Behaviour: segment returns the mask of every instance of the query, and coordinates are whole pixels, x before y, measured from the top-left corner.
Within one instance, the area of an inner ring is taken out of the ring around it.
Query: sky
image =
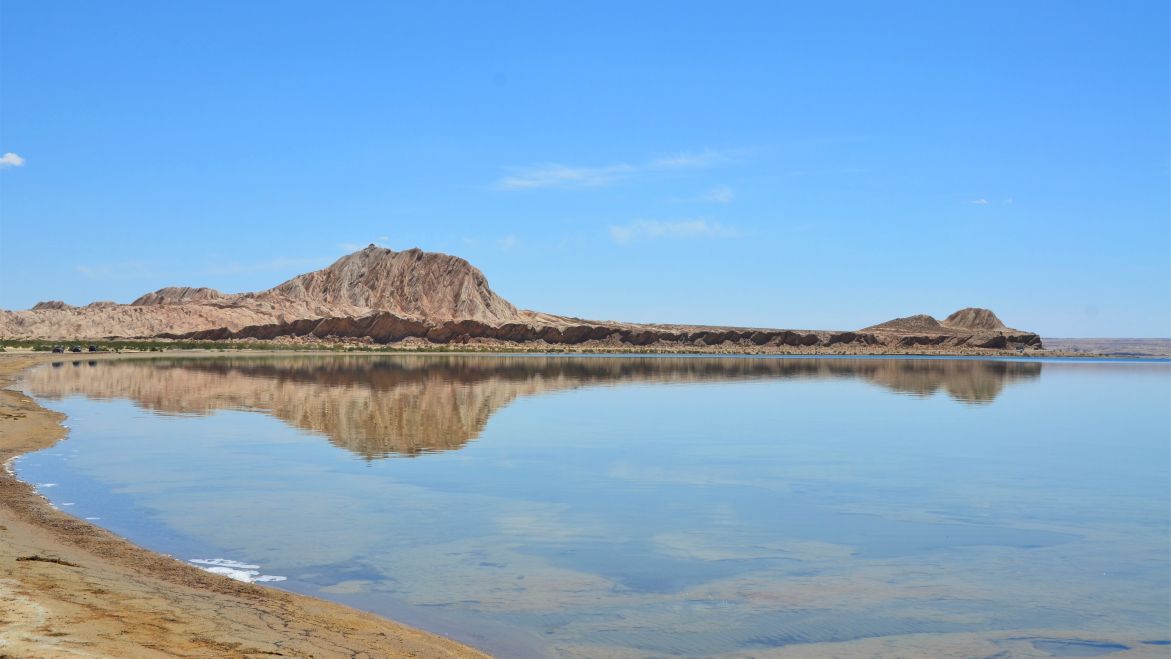
[[[24,309],[41,300],[126,302],[165,285],[209,286],[227,292],[265,289],[371,243],[462,255],[485,273],[494,290],[522,308],[594,319],[848,330],[919,312],[941,317],[967,305],[992,308],[1008,325],[1054,337],[1171,336],[1171,19],[1167,2],[735,2],[198,2],[47,2],[0,0],[0,309]]]

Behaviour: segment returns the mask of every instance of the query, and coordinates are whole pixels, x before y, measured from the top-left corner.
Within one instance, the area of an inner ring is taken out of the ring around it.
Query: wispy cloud
[[[16,167],[20,167],[24,165],[25,159],[17,154],[12,152],[7,152],[0,156],[0,168]]]
[[[988,200],[987,198],[982,197],[980,198],[971,199],[966,201],[967,204],[984,206],[995,205],[994,202]],[[1005,206],[1011,205],[1015,202],[1011,196],[1000,200],[998,205]]]
[[[724,204],[729,203],[735,198],[735,193],[729,186],[723,185],[717,185],[710,189],[705,194],[700,197],[701,201]]]
[[[691,220],[671,221],[639,220],[625,226],[609,226],[609,233],[612,240],[621,245],[628,245],[639,241],[661,239],[733,238],[742,235],[737,229],[703,219],[693,219]]]
[[[700,153],[682,153],[637,164],[619,163],[601,166],[573,166],[557,163],[544,163],[530,166],[509,168],[507,175],[497,180],[492,187],[496,189],[510,191],[549,188],[579,188],[598,187],[655,173],[675,170],[704,168],[728,160],[728,156],[720,152],[707,151]]]

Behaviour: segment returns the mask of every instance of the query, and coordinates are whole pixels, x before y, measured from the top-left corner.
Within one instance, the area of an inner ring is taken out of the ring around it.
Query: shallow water
[[[43,403],[68,414],[69,439],[18,460],[16,470],[58,506],[152,549],[234,576],[352,604],[510,656],[625,653],[636,655],[751,653],[789,645],[932,633],[1023,634],[1037,652],[1068,656],[1164,642],[1169,637],[1171,365],[1164,363],[943,359],[813,359],[606,357],[373,356],[64,361],[29,372],[23,387]]]

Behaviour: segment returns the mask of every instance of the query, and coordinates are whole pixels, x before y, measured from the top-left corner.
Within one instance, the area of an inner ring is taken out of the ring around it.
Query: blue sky
[[[317,3],[2,2],[0,6],[0,155],[0,208],[0,308],[25,308],[42,299],[126,301],[164,285],[206,285],[229,292],[263,289],[371,242],[458,254],[484,270],[495,290],[522,307],[597,319],[847,329],[913,313],[944,315],[963,306],[987,306],[1012,325],[1051,336],[1168,336],[1171,332],[1171,159],[1169,155],[1169,15],[1167,2],[959,2]]]

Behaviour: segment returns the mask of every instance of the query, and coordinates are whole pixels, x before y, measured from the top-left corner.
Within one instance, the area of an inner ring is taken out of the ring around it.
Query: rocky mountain
[[[199,288],[183,287],[168,287],[149,293],[145,294],[132,302],[130,306],[150,306],[175,305],[193,303],[206,303],[226,299],[223,294],[213,289],[203,287]]]
[[[210,288],[168,287],[143,295],[127,305],[97,303],[79,308],[57,301],[39,303],[29,311],[0,311],[0,338],[154,337],[164,333],[179,334],[211,329],[240,330],[244,327],[306,319],[353,318],[383,312],[414,321],[471,320],[499,324],[516,319],[521,314],[514,306],[491,290],[483,274],[462,258],[414,249],[398,252],[373,245],[343,257],[326,268],[298,276],[263,292],[225,294]]]
[[[598,322],[521,310],[493,292],[483,274],[462,258],[414,249],[398,252],[371,245],[320,270],[298,276],[265,291],[227,294],[208,288],[168,287],[146,294],[127,305],[100,302],[77,308],[58,301],[39,303],[30,311],[0,311],[0,338],[72,339],[116,337],[216,340],[246,339],[329,340],[388,343],[412,340],[438,344],[461,343],[567,345],[604,349],[630,347],[661,350],[751,352],[891,352],[929,349],[939,351],[1041,348],[1038,335],[1007,328],[991,310],[968,308],[953,313],[941,322],[926,314],[900,318],[856,331],[826,331]]]
[[[321,316],[355,316],[371,311],[386,311],[403,317],[441,321],[466,319],[494,323],[507,322],[518,317],[518,309],[491,290],[484,275],[465,260],[444,254],[423,252],[417,248],[399,252],[371,245],[364,249],[344,257],[325,269],[298,276],[262,294],[272,299],[322,307]],[[337,313],[348,309],[351,313]]]
[[[955,329],[974,330],[1003,330],[1007,327],[991,310],[971,307],[954,312],[941,322],[944,326]]]

